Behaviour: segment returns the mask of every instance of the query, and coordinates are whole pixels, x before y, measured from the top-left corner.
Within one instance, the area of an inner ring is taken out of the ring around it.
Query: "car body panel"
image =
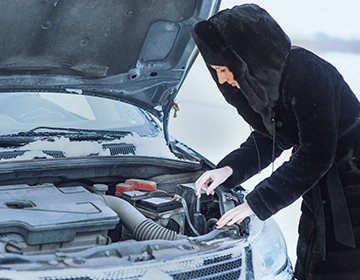
[[[30,0],[25,3],[20,0],[0,2],[0,8],[5,14],[0,20],[1,26],[10,26],[0,31],[0,36],[7,39],[2,40],[0,58],[0,91],[16,90],[69,92],[104,96],[114,99],[124,100],[149,111],[157,117],[161,119],[168,114],[178,90],[193,62],[197,53],[195,46],[190,34],[190,28],[194,22],[208,17],[219,8],[220,1],[208,1],[190,0],[178,2],[173,0],[139,1],[57,1]]]

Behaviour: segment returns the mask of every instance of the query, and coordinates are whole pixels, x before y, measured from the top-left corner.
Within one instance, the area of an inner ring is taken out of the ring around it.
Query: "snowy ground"
[[[239,146],[246,138],[250,132],[249,127],[231,106],[227,104],[217,89],[208,72],[201,58],[198,58],[180,92],[177,98],[180,108],[177,118],[170,120],[170,132],[174,137],[187,144],[215,163],[228,153]],[[354,5],[360,6],[360,2],[347,0],[342,1],[340,6],[339,1],[309,0],[298,1],[280,0],[264,0],[255,2],[268,10],[288,34],[290,38],[300,36],[304,37],[308,34],[322,33],[332,36],[344,38],[360,38],[360,33],[356,29],[360,20],[356,14]],[[357,69],[360,64],[360,54],[334,52],[332,53],[317,53],[322,57],[336,66],[355,93],[360,94],[360,81]],[[295,263],[296,255],[297,225],[299,216],[300,199],[288,207],[279,212],[275,216],[284,234],[288,247],[289,255],[293,264]],[[272,174],[270,168],[246,182],[244,186],[250,189],[260,180]],[[241,4],[241,1],[224,0],[222,8],[231,7],[236,4]],[[285,153],[276,162],[275,168],[289,157],[289,153]]]

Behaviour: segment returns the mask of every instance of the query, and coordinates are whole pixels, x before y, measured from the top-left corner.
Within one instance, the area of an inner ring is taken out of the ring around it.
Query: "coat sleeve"
[[[226,166],[230,166],[233,170],[233,175],[228,178],[223,184],[226,187],[230,188],[242,183],[265,168],[276,158],[281,154],[283,150],[276,146],[273,154],[273,139],[270,138],[254,130],[243,144],[237,149],[231,152],[220,161],[217,166],[218,168]]]
[[[311,63],[306,63],[296,71],[290,72],[288,79],[284,86],[284,90],[288,95],[290,101],[291,107],[296,117],[297,121],[299,140],[297,151],[280,167],[269,177],[260,182],[247,196],[247,200],[251,208],[260,219],[264,220],[274,214],[281,209],[289,205],[314,186],[329,169],[335,157],[337,141],[339,116],[339,109],[337,93],[335,89],[333,78],[329,74],[322,64],[316,64],[316,61]]]

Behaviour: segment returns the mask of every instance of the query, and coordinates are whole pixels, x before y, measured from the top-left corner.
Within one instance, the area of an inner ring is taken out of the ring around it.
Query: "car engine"
[[[119,221],[118,216],[94,195],[82,187],[73,187],[57,188],[52,184],[44,184],[35,186],[23,185],[0,186],[0,205],[2,214],[0,218],[0,244],[2,244],[0,251],[21,254],[43,254],[61,251],[66,252],[88,248],[97,245],[103,245],[107,244],[108,240],[107,234],[108,230],[114,228]]]
[[[196,197],[194,183],[174,185],[173,193],[158,189],[155,182],[131,179],[116,185],[115,195],[106,195],[108,185],[100,184],[95,184],[91,186],[74,186],[58,187],[50,183],[31,186],[23,184],[17,185],[0,186],[0,205],[2,213],[0,217],[0,253],[11,253],[25,255],[34,255],[56,253],[71,253],[94,247],[132,239],[141,240],[161,239],[172,240],[201,235],[211,231],[220,215],[225,210],[227,204],[230,208],[239,203],[241,197],[224,192],[220,188],[215,196],[202,195],[200,200]],[[244,226],[242,234],[246,234],[247,230]]]

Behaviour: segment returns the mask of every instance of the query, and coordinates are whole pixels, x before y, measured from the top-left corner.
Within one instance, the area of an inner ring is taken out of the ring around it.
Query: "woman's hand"
[[[205,191],[207,195],[212,194],[213,196],[215,188],[225,181],[226,181],[226,179],[232,175],[233,171],[229,166],[226,166],[221,168],[210,170],[205,172],[197,179],[195,183],[196,189],[196,194],[199,199],[201,196],[201,190]],[[208,184],[211,183],[210,185]]]
[[[240,223],[247,217],[253,214],[255,214],[254,213],[250,207],[247,202],[244,203],[239,205],[232,209],[228,211],[218,220],[216,229],[219,229],[226,225],[230,226],[236,223]]]

